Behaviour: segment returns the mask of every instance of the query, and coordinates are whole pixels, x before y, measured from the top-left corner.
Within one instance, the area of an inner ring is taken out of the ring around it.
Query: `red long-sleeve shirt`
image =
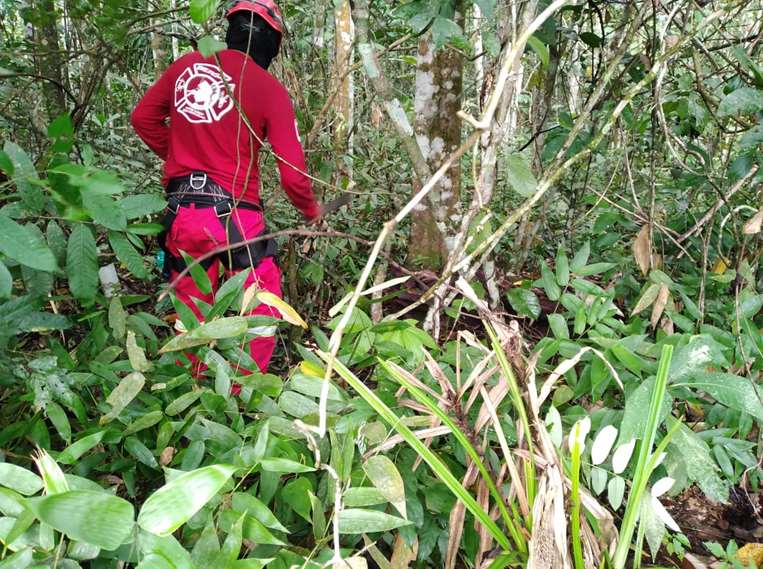
[[[221,64],[219,68],[214,57],[205,58],[197,51],[185,55],[172,64],[139,102],[132,114],[131,122],[138,135],[158,156],[165,160],[164,185],[169,179],[185,176],[194,171],[203,171],[237,197],[253,203],[259,203],[260,183],[258,156],[261,144],[249,131],[229,93],[233,93],[248,121],[260,140],[268,140],[277,156],[282,185],[292,203],[309,219],[318,217],[319,208],[313,193],[310,179],[302,173],[306,171],[304,153],[300,142],[292,103],[286,90],[276,79],[242,52],[228,49],[218,53]],[[226,76],[221,76],[220,67]]]

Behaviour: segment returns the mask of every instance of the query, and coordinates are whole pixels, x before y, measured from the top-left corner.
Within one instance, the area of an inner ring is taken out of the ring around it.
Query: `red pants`
[[[189,207],[180,207],[171,228],[167,232],[166,246],[169,253],[182,257],[181,251],[195,259],[220,247],[228,245],[227,223],[235,223],[245,240],[254,238],[264,230],[264,219],[261,212],[242,208],[237,209],[228,217],[219,218],[212,207],[197,207],[192,203]],[[212,288],[212,294],[204,294],[199,290],[189,273],[176,284],[175,295],[201,319],[202,315],[193,299],[199,299],[209,304],[214,304],[214,295],[220,284],[221,263],[225,268],[225,276],[229,277],[247,268],[229,265],[226,253],[222,253],[212,263],[207,272]],[[280,282],[281,276],[280,269],[272,257],[266,257],[249,275],[244,286],[244,291],[255,283],[261,289],[282,297]],[[275,335],[257,337],[250,342],[250,353],[262,373],[266,373],[275,346]],[[279,312],[261,303],[249,314],[280,317]],[[175,270],[171,272],[170,281],[174,281],[178,274]]]

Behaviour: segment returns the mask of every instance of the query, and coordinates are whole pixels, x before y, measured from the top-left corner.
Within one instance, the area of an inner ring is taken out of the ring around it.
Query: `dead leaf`
[[[159,462],[162,466],[166,466],[170,464],[174,457],[176,449],[173,447],[166,447],[162,452],[160,456]]]
[[[418,554],[419,545],[418,538],[414,536],[412,545],[408,545],[408,544],[402,535],[398,534],[395,540],[391,562],[391,569],[408,569],[412,563],[416,561]]]
[[[454,569],[458,560],[464,526],[465,516],[465,507],[462,501],[458,501],[451,512],[449,519],[449,534],[446,558],[445,569]]]
[[[763,208],[761,208],[751,219],[747,221],[744,227],[743,231],[745,235],[751,235],[755,234],[760,233],[763,225]]]
[[[662,283],[659,288],[658,294],[654,303],[651,318],[651,324],[653,328],[656,328],[664,311],[670,296],[670,292],[668,287],[666,284]]]
[[[246,289],[243,296],[241,307],[240,316],[243,316],[249,312],[249,308],[253,301],[255,296],[259,289],[258,284],[255,282]]]
[[[648,274],[650,267],[652,244],[648,225],[644,225],[637,236],[632,246],[634,257],[639,267],[644,275]]]
[[[724,258],[721,255],[716,261],[712,270],[713,274],[721,275],[725,273],[728,267],[728,261]]]
[[[738,550],[736,557],[744,566],[749,566],[751,562],[756,566],[763,564],[763,544],[759,543],[748,543]]]

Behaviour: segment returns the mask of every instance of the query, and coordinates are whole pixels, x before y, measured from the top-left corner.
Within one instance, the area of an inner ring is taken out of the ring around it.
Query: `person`
[[[173,283],[186,266],[184,255],[196,259],[227,245],[229,250],[215,255],[202,263],[211,284],[212,292],[201,292],[191,275],[185,276],[176,283],[174,294],[202,320],[204,303],[212,304],[223,270],[227,278],[249,269],[245,290],[252,285],[281,297],[281,273],[275,258],[275,241],[265,240],[246,246],[235,245],[267,232],[260,197],[259,151],[266,139],[276,155],[282,185],[289,199],[309,222],[322,214],[308,176],[292,103],[286,89],[267,70],[280,49],[284,23],[281,12],[273,0],[235,1],[227,11],[226,49],[211,57],[205,57],[196,50],[172,63],[140,101],[131,116],[132,127],[149,148],[165,161],[163,183],[166,189],[168,204],[160,244],[165,253],[164,276]],[[250,353],[260,371],[266,372],[275,346],[274,328],[253,330],[260,335],[250,342]],[[275,310],[261,303],[250,315],[280,316]],[[205,368],[196,360],[195,372],[198,376]]]

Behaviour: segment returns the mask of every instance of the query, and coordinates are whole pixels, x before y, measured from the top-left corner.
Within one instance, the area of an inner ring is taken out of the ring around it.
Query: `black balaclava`
[[[234,49],[249,54],[260,67],[267,70],[280,49],[281,39],[281,34],[272,28],[265,20],[255,13],[247,11],[233,13],[229,19],[229,25],[226,37],[226,43],[229,49]]]

